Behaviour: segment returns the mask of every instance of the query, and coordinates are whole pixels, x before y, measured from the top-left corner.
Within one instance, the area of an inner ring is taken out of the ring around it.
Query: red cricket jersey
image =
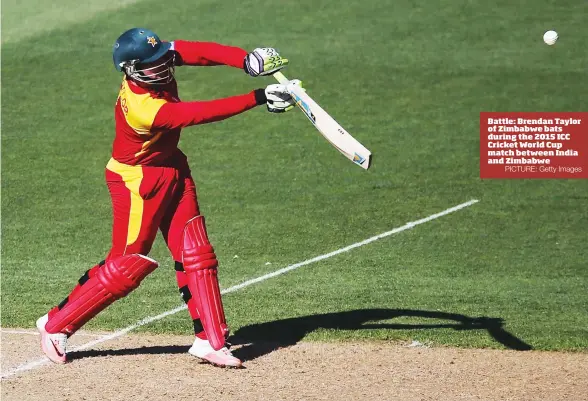
[[[177,148],[182,128],[198,124],[202,124],[222,120],[250,109],[258,105],[253,91],[247,94],[209,101],[184,102],[180,100],[176,81],[155,89],[145,89],[124,77],[115,106],[115,138],[113,144],[112,157],[118,162],[129,165],[162,166],[180,167],[186,165],[186,156]],[[174,41],[171,49],[176,52],[176,65],[196,65],[200,66],[227,65],[241,69],[247,52],[242,49],[210,42]]]

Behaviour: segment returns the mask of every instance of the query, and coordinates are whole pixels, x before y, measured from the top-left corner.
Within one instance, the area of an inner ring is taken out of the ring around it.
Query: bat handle
[[[282,72],[279,71],[275,73],[274,72],[273,77],[281,84],[287,84],[289,80],[286,78]]]

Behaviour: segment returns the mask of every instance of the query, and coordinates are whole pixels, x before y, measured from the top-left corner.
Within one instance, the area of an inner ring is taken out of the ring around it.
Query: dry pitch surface
[[[201,363],[187,353],[191,337],[134,334],[101,344],[94,349],[75,353],[72,363],[65,365],[46,364],[2,380],[1,400],[10,401],[123,400],[127,401],[162,400],[381,400],[588,400],[588,354],[527,351],[473,350],[416,346],[400,343],[348,343],[342,344],[300,343],[292,347],[273,350],[271,344],[245,345],[235,350],[235,354],[246,360],[245,369],[222,369]],[[37,335],[16,333],[2,332],[2,373],[32,360],[41,359]],[[99,337],[86,332],[71,338],[70,345],[79,345]]]

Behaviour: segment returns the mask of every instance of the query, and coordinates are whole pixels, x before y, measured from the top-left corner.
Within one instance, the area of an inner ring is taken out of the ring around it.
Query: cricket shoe
[[[208,340],[203,340],[197,337],[196,337],[192,346],[188,351],[191,355],[195,356],[207,362],[219,367],[225,367],[238,368],[242,367],[242,361],[232,355],[232,354],[226,346],[217,351],[213,349]]]
[[[61,333],[57,333],[53,334],[46,331],[45,326],[48,321],[48,313],[37,320],[36,324],[37,328],[41,335],[41,348],[44,353],[52,362],[62,364],[67,363],[66,356],[67,341],[68,337],[67,334]]]

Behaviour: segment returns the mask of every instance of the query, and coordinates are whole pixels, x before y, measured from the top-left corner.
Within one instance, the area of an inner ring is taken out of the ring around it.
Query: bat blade
[[[347,158],[353,162],[366,170],[371,166],[371,152],[366,148],[350,134],[320,106],[303,90],[299,87],[294,85],[288,85],[287,87],[290,94],[300,109],[328,142]],[[283,84],[288,84],[288,79],[280,72],[273,74],[277,81]]]

